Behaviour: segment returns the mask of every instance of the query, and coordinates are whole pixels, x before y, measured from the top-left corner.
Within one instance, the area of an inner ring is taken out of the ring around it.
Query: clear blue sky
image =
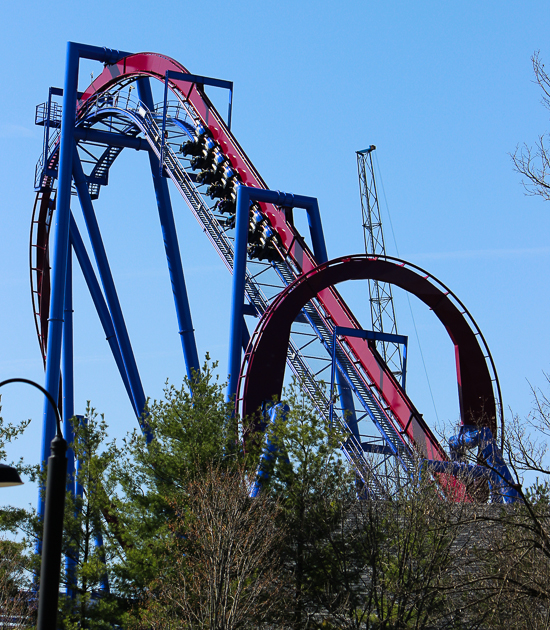
[[[540,387],[549,368],[550,341],[547,330],[550,296],[546,273],[550,260],[550,206],[538,198],[526,197],[509,156],[519,142],[531,144],[550,127],[532,73],[530,57],[537,49],[550,65],[550,7],[547,2],[323,2],[181,2],[86,3],[62,1],[49,5],[37,2],[8,3],[3,12],[0,118],[2,212],[0,235],[0,379],[18,376],[44,380],[30,303],[28,249],[35,163],[43,146],[41,129],[33,126],[35,105],[45,100],[49,86],[63,86],[67,40],[126,50],[159,52],[179,60],[191,72],[235,81],[233,129],[237,138],[271,188],[318,197],[330,256],[361,252],[362,242],[355,151],[374,143],[400,256],[426,268],[457,292],[478,322],[494,355],[507,407],[524,416],[532,406],[529,382]],[[159,232],[153,191],[144,155],[127,153],[117,162],[96,206],[147,394],[157,398],[167,377],[177,384],[185,374]],[[176,193],[172,192],[199,350],[220,360],[222,379],[227,359],[230,277]],[[89,300],[77,276],[75,303],[77,371],[77,411],[83,412],[87,398],[105,414],[115,436],[135,425]],[[412,304],[440,420],[459,417],[451,347],[434,317]],[[4,419],[34,418],[25,438],[9,450],[16,457],[23,452],[31,461],[39,458],[42,406],[41,394],[23,386],[11,386],[1,393]],[[435,416],[417,346],[411,341],[409,383],[412,399],[432,424]],[[397,299],[400,333],[415,337],[406,300]],[[9,489],[1,502],[34,501],[33,491]],[[99,73],[101,66],[83,66],[81,88],[87,85],[90,72]],[[384,215],[389,254],[396,254],[388,218]],[[225,95],[219,99],[225,112]]]

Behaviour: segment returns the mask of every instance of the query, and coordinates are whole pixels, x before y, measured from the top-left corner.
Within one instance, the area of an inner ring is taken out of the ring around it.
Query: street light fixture
[[[23,483],[16,469],[12,467],[8,466],[4,464],[0,464],[0,487],[7,487],[11,486],[22,485]]]
[[[41,391],[45,395],[55,411],[57,427],[56,435],[51,442],[51,454],[48,459],[44,521],[38,612],[37,630],[56,630],[61,562],[63,526],[67,463],[67,443],[62,434],[61,427],[61,420],[57,404],[49,392],[40,385],[32,380],[20,378],[12,378],[0,382],[0,387],[10,383],[18,382],[32,385]]]

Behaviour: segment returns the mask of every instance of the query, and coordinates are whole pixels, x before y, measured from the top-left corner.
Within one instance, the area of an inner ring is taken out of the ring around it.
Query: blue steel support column
[[[74,415],[74,380],[73,357],[73,315],[72,292],[72,252],[70,248],[67,263],[65,297],[63,336],[63,355],[63,433],[69,447],[67,451],[67,491],[74,497],[74,475],[75,471],[74,452],[70,446],[74,440],[74,432],[71,420]],[[74,584],[76,563],[74,558],[66,555],[65,568],[68,586]],[[67,586],[67,595],[72,598],[74,594],[72,588]]]
[[[233,88],[231,87],[229,94],[228,113],[228,129],[231,130],[232,109],[233,92]]]
[[[327,262],[328,258],[317,199],[315,198],[243,186],[239,186],[237,193],[235,240],[233,268],[233,283],[230,332],[229,375],[227,394],[228,401],[232,399],[236,393],[241,364],[242,328],[245,286],[246,256],[250,202],[255,201],[269,203],[284,207],[301,208],[306,209],[315,258],[319,264]],[[357,423],[351,389],[337,369],[336,377],[342,405],[350,413],[350,423]]]
[[[342,403],[342,408],[346,414],[345,421],[355,438],[360,440],[357,417],[355,411],[351,388],[336,365],[336,327],[333,333],[333,341],[331,351],[331,372],[330,395],[331,396],[329,417],[331,426],[333,421],[335,397],[334,396],[334,384],[336,382]]]
[[[76,459],[75,464],[75,476],[74,476],[72,492],[77,501],[83,498],[84,492],[83,486],[80,482],[82,471],[82,459]],[[77,565],[80,557],[79,550],[80,539],[77,537],[76,544],[76,548],[72,557],[67,559],[75,568]],[[76,418],[81,429],[87,423],[87,419],[83,416],[79,415]],[[71,589],[67,591],[68,598],[75,599],[77,594],[77,589]],[[75,504],[74,518],[78,518],[80,514],[80,508],[77,502]],[[68,569],[67,571],[67,577],[71,576]],[[74,581],[74,571],[72,576]]]
[[[187,374],[190,379],[194,378],[194,374],[199,372],[200,367],[193,326],[177,235],[167,182],[160,174],[159,160],[153,152],[149,152],[150,163],[166,255],[173,292],[180,335],[183,348]],[[150,84],[148,79],[141,78],[137,81],[139,97],[146,107],[152,110],[154,106]]]
[[[87,253],[79,231],[73,216],[71,212],[70,235],[70,241],[75,253],[88,288],[113,355],[115,361],[137,418],[139,419],[140,413],[135,405],[134,399],[126,370],[110,314],[98,281]]]
[[[52,279],[50,308],[48,330],[48,348],[46,360],[45,388],[56,401],[59,393],[65,281],[69,241],[69,224],[71,193],[72,165],[74,146],[74,130],[76,118],[76,106],[79,59],[82,57],[99,61],[112,63],[129,53],[69,42],[67,46],[66,68],[63,97],[63,109],[60,140],[59,165],[59,175],[54,245],[52,259]],[[51,441],[55,433],[55,410],[45,400],[41,455],[41,462],[48,460]],[[38,504],[38,514],[42,518],[44,507],[44,502],[40,492]]]
[[[100,560],[104,568],[103,572],[100,579],[100,588],[101,594],[106,595],[110,593],[110,589],[108,575],[106,565],[106,558],[105,551],[104,542],[102,534],[101,529],[97,529],[95,533],[94,541],[95,547],[99,554]]]
[[[246,321],[243,316],[242,327],[242,348],[245,352],[247,348],[250,341],[250,334],[247,326]]]
[[[353,434],[358,438],[358,422],[351,388],[339,370],[336,370],[336,381],[338,388],[340,398],[342,403],[342,407],[346,415],[346,421],[352,430]]]
[[[64,316],[63,338],[63,434],[69,446],[74,440],[73,427],[71,421],[74,414],[74,380],[73,357],[73,315],[72,292],[72,261],[71,250],[67,260]],[[74,453],[71,447],[67,451],[67,473],[71,478],[74,474]]]
[[[244,318],[243,310],[244,306],[246,262],[246,255],[248,234],[250,195],[251,188],[239,185],[237,193],[235,237],[233,264],[233,280],[230,327],[230,342],[228,367],[229,373],[227,392],[227,400],[233,399],[236,393],[241,364],[241,352],[243,336],[242,329]]]
[[[318,263],[321,264],[328,261],[328,257],[317,199],[313,198],[311,204],[306,208],[311,238],[315,256]],[[352,392],[350,387],[341,373],[340,370],[336,370],[336,381],[343,409],[347,412],[347,416],[346,421],[351,428],[353,433],[358,437],[358,424]]]
[[[146,399],[128,334],[102,239],[90,196],[87,183],[78,154],[75,152],[73,163],[73,171],[76,188],[96,260],[101,280],[114,327],[128,377],[135,405],[140,415],[144,412]],[[147,428],[141,421],[142,428],[150,440],[151,436]]]
[[[63,108],[60,142],[59,177],[55,229],[55,237],[52,261],[52,278],[50,308],[48,328],[48,347],[46,361],[46,369],[45,388],[55,400],[58,400],[62,341],[64,297],[67,266],[72,169],[72,157],[74,146],[73,133],[75,122],[78,69],[78,53],[73,43],[69,43],[67,49],[67,63],[64,87]],[[42,464],[48,460],[50,445],[55,433],[55,411],[46,399],[44,409],[44,424],[42,436],[41,460]],[[44,500],[40,492],[38,507],[39,516],[43,516]]]

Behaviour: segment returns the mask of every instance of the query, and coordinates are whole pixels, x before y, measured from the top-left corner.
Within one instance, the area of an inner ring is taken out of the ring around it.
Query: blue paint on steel
[[[68,42],[68,46],[73,47],[75,53],[78,57],[78,59],[82,58],[101,62],[107,65],[110,65],[115,63],[124,57],[131,55],[131,52],[117,50],[104,47],[95,46],[72,42]]]
[[[356,437],[358,436],[358,422],[351,388],[338,369],[336,376],[336,381],[346,420],[348,425]]]
[[[522,500],[516,489],[516,485],[511,477],[509,479],[506,473],[510,474],[506,466],[499,466],[498,464],[487,461],[487,466],[471,464],[464,462],[455,462],[432,460],[424,460],[424,464],[434,473],[447,474],[472,480],[479,479],[484,479],[488,480],[491,493],[491,500],[493,503],[504,504],[515,503]]]
[[[256,308],[253,304],[245,304],[243,308],[243,311],[244,315],[250,315],[248,316],[258,317],[258,312]]]
[[[375,331],[364,330],[342,327],[335,327],[335,335],[344,335],[350,337],[360,338],[372,340],[376,340],[401,344],[406,345],[408,344],[408,337],[403,335],[394,334]]]
[[[241,187],[249,191],[250,200],[274,204],[275,205],[290,208],[304,208],[307,212],[308,220],[314,253],[317,263],[320,264],[327,262],[328,258],[320,214],[318,203],[316,198],[269,190],[247,187]]]
[[[361,442],[360,444],[363,451],[378,454],[390,456],[394,456],[394,452],[391,447],[382,445],[374,444],[367,442]]]
[[[333,426],[335,397],[334,390],[337,370],[336,345],[336,331],[333,332],[331,359],[331,371],[330,394],[330,401],[329,416],[330,426]],[[358,423],[356,422],[351,424],[347,422],[348,426],[355,437],[359,439]]]
[[[243,351],[246,351],[246,349],[249,343],[250,339],[250,334],[244,318],[243,316],[242,329],[242,345]]]
[[[469,464],[464,464],[460,460],[464,459],[467,449],[480,448],[479,456],[486,462],[486,466],[475,466],[471,469],[474,475],[479,468],[488,478],[493,502],[500,503],[513,503],[522,499],[516,488],[516,485],[502,455],[502,451],[497,445],[490,428],[486,427],[479,428],[471,425],[463,425],[458,435],[449,438],[449,447],[452,463],[461,466],[474,466]]]
[[[194,139],[195,127],[191,125],[185,121],[177,118],[171,118],[174,125],[179,127],[183,131],[185,132],[189,139]]]
[[[58,400],[59,388],[63,319],[65,281],[68,253],[69,223],[72,170],[72,155],[74,148],[73,132],[75,121],[78,68],[78,54],[73,43],[69,43],[67,49],[67,66],[65,79],[60,143],[59,176],[57,204],[57,216],[52,263],[53,268],[48,332],[48,348],[46,360],[46,369],[45,388],[55,400]],[[49,403],[45,400],[44,415],[44,424],[42,436],[41,461],[43,465],[47,460],[49,455],[49,446],[55,434],[55,414]],[[44,511],[44,499],[40,491],[38,505],[38,514],[41,519]]]
[[[70,251],[67,261],[64,314],[63,339],[63,433],[69,447],[67,451],[67,473],[70,479],[74,474],[74,451],[70,446],[74,439],[73,427],[71,420],[74,414],[74,377],[73,354],[73,315],[72,292],[72,257]]]
[[[407,363],[407,357],[408,353],[407,349],[407,345],[406,343],[403,347],[402,369],[402,386],[403,390],[406,390],[406,383]]]
[[[74,179],[79,199],[98,268],[102,284],[126,370],[135,406],[139,413],[141,427],[150,442],[152,437],[146,424],[141,416],[144,412],[146,400],[134,355],[122,312],[102,239],[90,196],[87,183],[79,157],[75,151],[74,162]]]
[[[405,471],[410,472],[408,467],[404,460],[384,429],[372,411],[371,407],[363,397],[353,383],[349,377],[342,368],[337,358],[336,353],[336,333],[334,333],[332,339],[332,356],[331,379],[330,391],[331,391],[330,409],[329,411],[331,422],[334,414],[334,398],[333,394],[334,390],[334,374],[347,382],[349,387],[361,402],[361,404],[380,433],[392,455],[396,456]],[[377,334],[370,331],[364,331],[353,328],[346,328],[342,326],[335,327],[341,331],[349,330],[354,332],[349,337],[363,337],[362,333],[373,334]],[[348,416],[347,423],[353,434],[355,426],[349,421],[354,419]],[[369,450],[361,442],[361,448],[365,451]],[[343,401],[343,408],[346,409]]]
[[[244,186],[240,185],[237,189],[235,239],[233,266],[233,282],[230,330],[229,376],[227,394],[228,401],[232,399],[236,393],[241,364],[242,326],[244,307],[245,278],[250,202],[255,201],[269,203],[285,207],[306,208],[315,258],[320,264],[328,261],[326,248],[317,199],[315,198]],[[347,409],[353,410],[353,403],[350,390],[342,389],[342,395]]]
[[[228,115],[228,129],[231,130],[232,109],[233,86],[233,85],[232,81],[231,83],[231,87],[229,91]]]
[[[70,241],[75,253],[92,299],[103,328],[117,366],[137,418],[139,419],[140,413],[136,407],[126,370],[110,314],[98,281],[87,253],[81,236],[73,216],[71,213],[70,234]]]
[[[317,198],[274,191],[241,186],[238,190],[238,194],[244,189],[249,190],[249,200],[275,204],[279,206],[291,208],[302,208],[306,210],[307,214],[314,255],[319,265],[328,261],[328,257]],[[357,425],[357,420],[351,388],[338,370],[336,377],[340,397],[347,416],[350,426]],[[230,387],[235,387],[234,391],[228,387],[228,397],[233,397],[236,391],[237,381],[233,384],[230,377]],[[232,364],[230,357],[230,369],[234,369],[237,363],[237,359],[233,359],[235,365]],[[244,276],[242,283],[243,299],[244,304]],[[238,370],[240,371],[240,353],[238,359]],[[246,252],[243,253],[244,261],[246,265]],[[235,291],[235,274],[234,272],[233,285]],[[235,257],[237,252],[237,245],[235,245]],[[236,344],[229,346],[236,348]],[[246,241],[243,246],[246,250]],[[232,311],[235,317],[237,312]],[[246,220],[248,226],[248,216]]]
[[[150,162],[167,261],[173,292],[179,329],[188,378],[192,379],[199,373],[200,368],[189,302],[184,276],[174,217],[167,182],[159,173],[158,160],[154,153],[149,152]],[[149,79],[138,79],[138,95],[146,107],[153,108],[153,100]]]
[[[84,490],[83,486],[80,482],[83,473],[82,468],[82,459],[76,457],[75,466],[75,473],[73,481],[73,495],[75,498],[75,508],[74,515],[77,519],[80,514],[80,507],[79,503],[82,499],[84,495]],[[75,570],[79,560],[79,540],[77,540],[72,556],[67,556],[67,571],[68,583],[76,584]],[[87,418],[81,415],[77,415],[76,418],[80,427],[84,427],[87,423]],[[75,599],[77,594],[77,589],[68,589],[67,594],[71,599]]]
[[[82,459],[76,458],[75,473],[74,492],[75,498],[79,498],[81,499],[84,495],[84,490],[83,485],[79,482],[83,474],[82,468],[83,464]],[[88,420],[85,416],[77,415],[76,418],[81,429],[87,426]]]
[[[404,470],[410,472],[408,467],[395,446],[372,411],[370,406],[349,378],[342,368],[337,358],[336,351],[336,332],[334,332],[331,353],[332,358],[331,373],[331,393],[329,414],[330,422],[332,423],[334,411],[334,388],[335,376],[338,385],[338,376],[347,383],[349,387],[359,399],[374,425],[376,426],[386,443],[387,447],[394,456],[397,457]],[[357,426],[357,422],[354,417],[349,415],[346,419],[348,426],[359,442],[359,436]],[[363,332],[368,333],[372,332],[342,327],[334,327],[342,331],[350,330],[354,332],[350,336],[362,337]],[[342,405],[345,410],[348,410],[343,399]],[[364,451],[368,451],[361,442],[361,447]],[[339,388],[339,392],[343,391]]]
[[[170,78],[199,84],[203,86],[208,85],[229,89],[228,129],[231,129],[232,100],[233,82],[216,79],[199,75],[192,75],[188,73],[184,73],[167,70],[165,73],[164,88],[162,126],[161,131],[161,145],[159,171],[160,176],[164,176],[164,169],[163,165],[165,149],[165,140],[167,111],[168,87],[168,81]],[[139,79],[142,81],[148,81],[148,79]],[[147,103],[142,99],[141,100],[147,105]]]
[[[230,333],[229,371],[227,394],[228,400],[232,400],[236,393],[241,363],[243,310],[244,301],[247,245],[250,199],[249,188],[241,185],[237,189],[235,239],[233,262],[233,283],[231,309]]]
[[[110,589],[108,575],[106,567],[106,560],[104,543],[102,533],[98,524],[98,528],[95,532],[94,543],[97,552],[99,556],[100,561],[104,568],[103,572],[100,579],[100,595],[106,595],[110,593]]]
[[[164,166],[165,141],[166,129],[167,105],[168,85],[167,77],[165,77],[164,87],[163,111],[161,133],[161,146],[159,164],[159,175],[161,178],[164,174],[163,170]],[[151,95],[150,103],[147,103],[143,96],[148,97],[151,92],[149,79],[141,79],[142,87],[138,86],[138,93],[140,93],[140,99],[152,112],[154,109]]]
[[[334,409],[334,385],[336,380],[341,392],[341,386],[338,380],[338,376],[342,381],[346,380],[337,368],[338,363],[336,354],[337,342],[337,335],[367,339],[384,341],[403,344],[404,347],[402,371],[403,375],[403,389],[405,385],[406,361],[406,350],[408,342],[408,337],[401,335],[336,326],[333,331],[331,354],[332,358],[331,373],[331,396],[329,416],[332,424]],[[349,428],[356,438],[359,438],[358,424],[355,416],[349,416],[346,420]],[[370,408],[366,407],[367,411],[377,426],[380,428],[374,417],[370,411]],[[348,407],[343,400],[343,408],[347,411]],[[386,433],[382,431],[383,436],[387,439]],[[389,448],[393,452],[393,446]]]
[[[241,323],[243,319],[247,242],[248,236],[249,212],[250,202],[255,201],[270,203],[284,207],[301,208],[306,209],[314,253],[318,264],[327,262],[328,258],[318,203],[316,198],[248,187],[240,185],[237,189],[235,247],[234,254],[233,283],[230,330],[229,375],[227,397],[229,401],[235,396],[241,364],[241,351],[240,347],[242,338]],[[349,425],[358,427],[351,389],[338,370],[336,377],[340,396],[343,406],[347,413]]]
[[[268,480],[275,461],[275,456],[282,451],[284,457],[284,446],[275,440],[272,440],[269,434],[269,426],[267,426],[264,444],[256,474],[256,478],[249,495],[252,498],[257,497],[261,491],[262,487]],[[285,423],[290,408],[285,404],[279,403],[270,407],[267,412],[269,424],[274,424],[279,417]],[[284,460],[289,463],[288,455]]]
[[[74,386],[73,351],[73,315],[72,292],[72,253],[70,249],[67,261],[64,316],[63,337],[63,423],[63,433],[68,445],[67,454],[67,492],[74,497],[74,476],[75,472],[74,451],[71,446],[74,441],[74,432],[71,420],[74,415]],[[65,559],[65,569],[68,585],[73,584],[75,579],[76,563],[73,557],[67,555]],[[67,587],[67,597],[74,598],[76,594],[72,588]]]
[[[46,362],[45,388],[56,401],[58,398],[59,390],[63,319],[65,281],[69,244],[69,230],[72,174],[74,145],[74,130],[76,118],[76,106],[79,62],[80,58],[91,59],[106,63],[112,63],[129,54],[109,49],[68,42],[66,60],[66,69],[63,93],[63,104],[60,143],[58,192],[57,201],[57,217],[52,262],[53,267],[48,333],[48,348]],[[55,434],[55,413],[49,404],[45,401],[41,453],[42,464],[48,459],[50,443]],[[41,519],[44,512],[44,499],[40,491],[38,503],[38,514]]]

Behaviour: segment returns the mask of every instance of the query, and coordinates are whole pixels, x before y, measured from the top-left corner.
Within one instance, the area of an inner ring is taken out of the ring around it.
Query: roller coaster
[[[142,422],[146,398],[94,207],[103,187],[108,185],[111,168],[124,149],[146,152],[150,163],[186,369],[191,378],[200,368],[168,184],[171,180],[232,276],[232,292],[228,398],[234,401],[237,416],[257,418],[253,430],[262,430],[269,402],[281,395],[287,366],[323,421],[338,423],[345,436],[341,448],[369,497],[390,497],[399,479],[410,479],[424,462],[448,499],[468,495],[458,473],[466,469],[486,478],[494,501],[507,502],[517,498],[495,440],[503,425],[502,403],[496,370],[484,337],[465,306],[444,284],[414,264],[388,256],[354,255],[328,260],[317,199],[270,190],[231,132],[232,82],[189,73],[181,64],[161,54],[124,52],[69,42],[64,89],[50,88],[48,101],[38,106],[35,123],[44,127],[44,146],[34,174],[36,197],[32,220],[30,250],[31,286],[37,333],[46,371],[46,389],[63,403],[64,430],[71,441],[70,419],[74,414],[74,377],[72,333],[72,252],[78,261],[126,391],[138,421]],[[428,306],[445,327],[455,347],[461,430],[447,453],[375,347],[381,336],[363,329],[335,286],[355,279],[373,279],[389,283],[415,295]],[[102,71],[82,94],[77,91],[80,59],[89,59],[104,63]],[[226,122],[205,93],[209,85],[229,91],[229,110]],[[74,195],[79,200],[99,279],[70,206]],[[45,406],[41,460],[46,460],[55,422],[52,410]],[[307,211],[310,235],[300,234],[293,219],[298,208]],[[466,463],[466,449],[478,447],[484,466]],[[154,103],[152,81],[163,91],[164,100]],[[251,335],[245,317],[253,317],[258,322]]]

